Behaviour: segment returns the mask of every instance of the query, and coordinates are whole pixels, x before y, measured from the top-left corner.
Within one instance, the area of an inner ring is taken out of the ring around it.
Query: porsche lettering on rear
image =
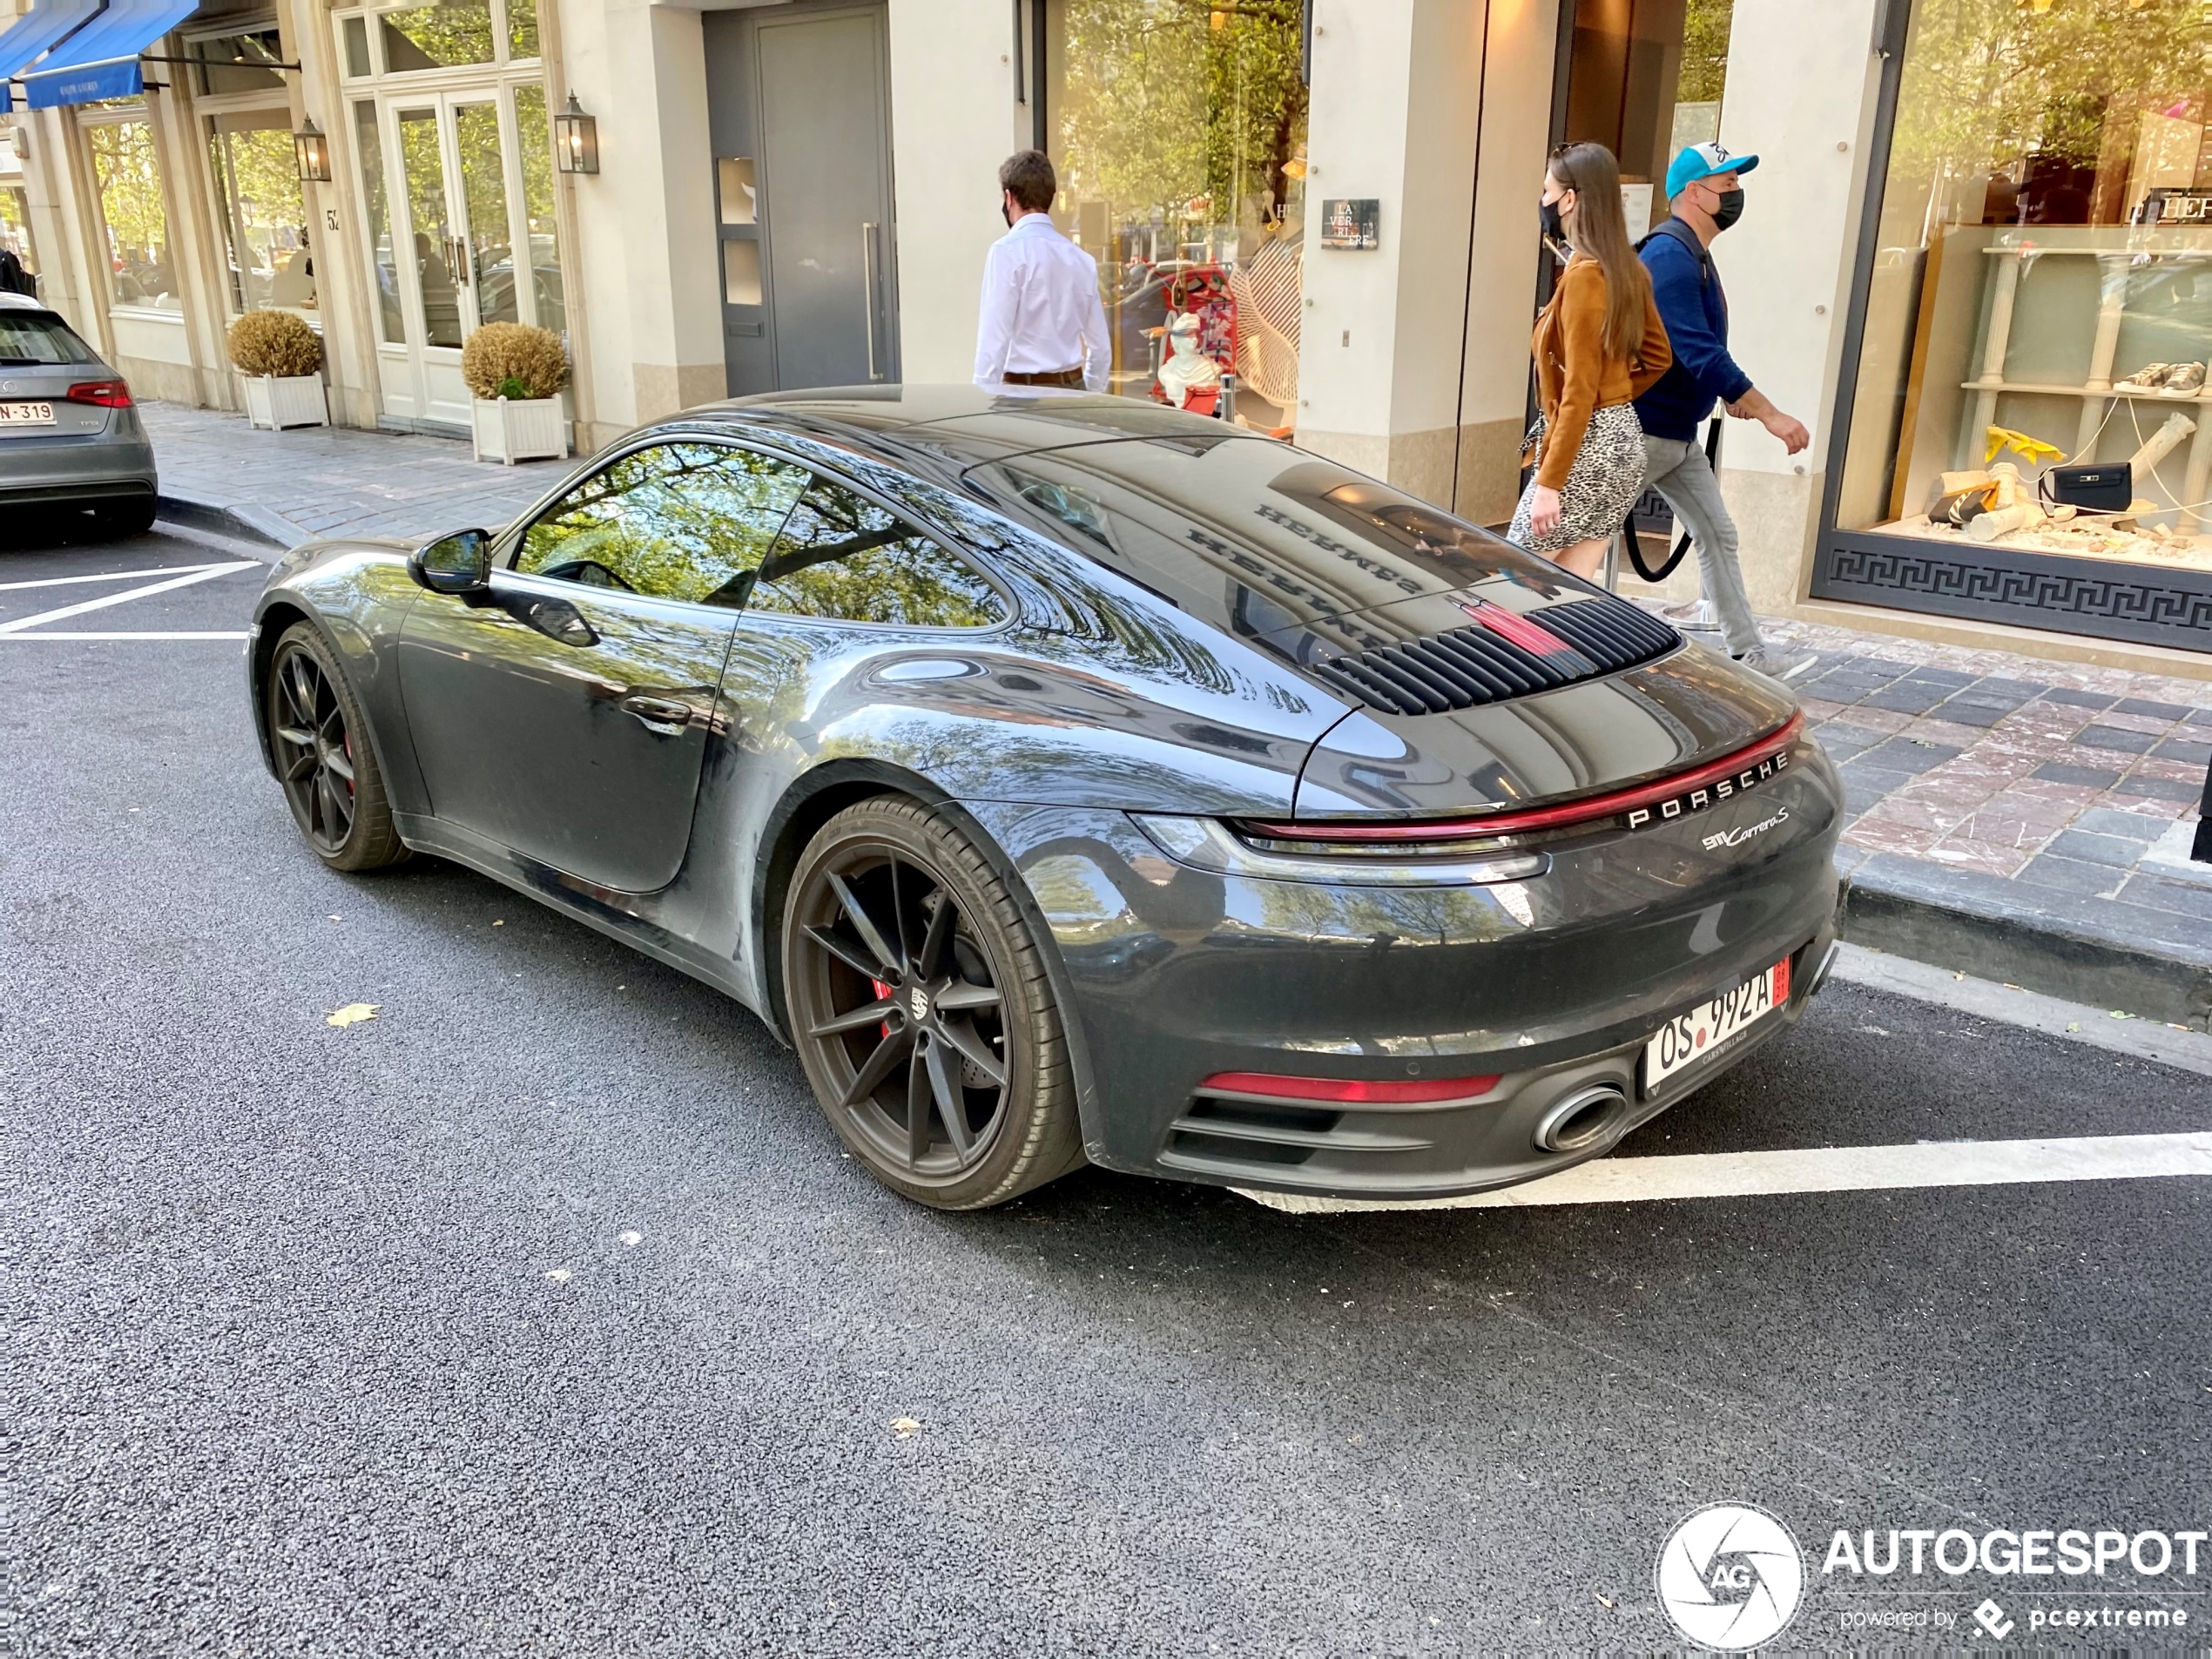
[[[1787,769],[1789,757],[1786,749],[1736,774],[1671,799],[1632,809],[1626,816],[1627,828],[1636,829],[1655,822],[1669,821],[1731,799]]]

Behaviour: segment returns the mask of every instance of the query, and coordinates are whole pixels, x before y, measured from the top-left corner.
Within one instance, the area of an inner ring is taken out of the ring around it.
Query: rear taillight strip
[[[1240,821],[1238,827],[1245,833],[1274,840],[1311,843],[1434,843],[1495,838],[1572,826],[1649,809],[1731,779],[1789,749],[1802,735],[1805,721],[1800,711],[1775,732],[1717,761],[1648,785],[1539,808],[1445,819],[1286,822]]]
[[[133,406],[127,382],[118,379],[72,384],[65,395],[64,401],[106,408],[126,408]]]

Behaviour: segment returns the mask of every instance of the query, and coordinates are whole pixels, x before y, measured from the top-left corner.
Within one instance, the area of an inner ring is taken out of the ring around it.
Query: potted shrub
[[[328,424],[327,405],[320,371],[323,357],[321,340],[307,322],[289,311],[263,309],[248,312],[232,325],[227,336],[228,353],[241,378],[251,425],[272,429]]]
[[[482,326],[469,337],[462,352],[462,375],[474,395],[473,435],[476,457],[507,462],[538,457],[565,458],[570,452],[561,390],[569,377],[569,364],[559,337],[550,330],[516,323],[496,322]]]

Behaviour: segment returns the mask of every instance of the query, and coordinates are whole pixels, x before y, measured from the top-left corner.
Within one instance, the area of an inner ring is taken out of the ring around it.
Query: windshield
[[[71,365],[96,363],[98,360],[91,350],[59,318],[47,313],[0,310],[0,365]]]

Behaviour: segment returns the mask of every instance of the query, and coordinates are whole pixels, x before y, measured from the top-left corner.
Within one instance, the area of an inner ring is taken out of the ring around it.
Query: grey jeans
[[[1761,642],[1737,558],[1737,533],[1701,443],[1648,435],[1644,438],[1646,487],[1659,491],[1695,542],[1703,596],[1712,603],[1719,618],[1727,649],[1732,656],[1742,656],[1759,647]]]

